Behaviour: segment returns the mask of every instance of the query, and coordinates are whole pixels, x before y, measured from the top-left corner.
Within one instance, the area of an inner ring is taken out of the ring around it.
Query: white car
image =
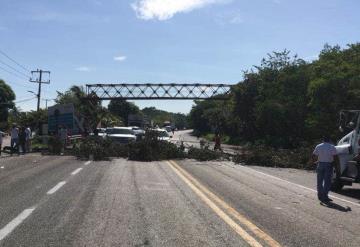
[[[154,131],[158,132],[159,137],[157,138],[160,140],[166,141],[170,141],[171,137],[168,132],[164,129],[154,129]]]
[[[125,144],[136,141],[136,136],[132,128],[128,127],[114,127],[110,128],[107,128],[106,131],[106,138],[108,138],[113,141],[117,143]]]
[[[129,128],[131,128],[134,132],[135,135],[139,135],[141,136],[145,134],[145,131],[139,127],[135,126],[129,126]]]

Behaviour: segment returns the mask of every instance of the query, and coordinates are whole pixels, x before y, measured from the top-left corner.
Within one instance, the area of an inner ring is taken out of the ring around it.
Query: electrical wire
[[[0,53],[4,56],[8,58],[10,60],[16,64],[24,70],[28,72],[32,72],[24,66],[19,63],[13,59],[4,52],[1,50],[0,49]]]
[[[0,64],[1,63],[5,65],[9,68],[26,77],[30,76],[28,77],[31,78],[29,77],[31,76],[27,75],[22,72],[21,72],[13,67],[4,62],[5,61],[0,60]]]
[[[21,79],[25,79],[24,78],[27,80],[30,79],[23,76],[21,76],[12,72],[13,71],[10,71],[0,66],[0,69],[4,71],[17,77]]]
[[[12,85],[13,84],[27,89],[38,90],[34,87],[31,87],[26,85],[11,81],[12,82],[7,82],[7,84]]]
[[[17,101],[13,102],[16,104],[27,102],[37,98],[38,97],[34,97],[30,98]]]

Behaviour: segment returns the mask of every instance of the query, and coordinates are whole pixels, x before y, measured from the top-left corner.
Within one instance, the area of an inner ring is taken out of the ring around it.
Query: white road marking
[[[85,162],[85,165],[89,165],[91,162],[92,161],[89,161]]]
[[[46,193],[50,195],[54,193],[58,190],[64,185],[67,183],[65,181],[61,181],[63,182],[60,182],[50,190]]]
[[[317,193],[317,191],[313,189],[297,184],[284,179],[282,179],[278,177],[264,173],[248,167],[242,166],[244,165],[240,165],[238,166],[252,171],[265,176],[281,181],[291,184],[304,189],[307,190]],[[329,195],[329,197],[345,202],[352,204],[356,206],[360,206],[360,204],[355,202],[354,202],[344,199],[337,197],[338,196]]]
[[[6,167],[2,166],[0,168],[3,169]]]
[[[8,235],[19,225],[35,210],[35,207],[27,209],[26,209],[10,222],[3,228],[0,231],[0,241],[2,240]]]
[[[75,175],[80,172],[83,168],[79,168],[75,170],[71,173],[71,175]]]

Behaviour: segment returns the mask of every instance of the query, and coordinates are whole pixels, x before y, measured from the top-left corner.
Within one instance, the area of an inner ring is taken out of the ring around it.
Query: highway
[[[348,187],[340,194],[331,193],[334,203],[330,206],[320,205],[315,194],[315,176],[313,172],[288,169],[253,167],[236,165],[230,162],[199,162],[192,160],[166,161],[146,163],[129,161],[122,159],[99,162],[82,161],[71,157],[31,155],[17,156],[0,159],[0,246],[360,246],[360,186]]]

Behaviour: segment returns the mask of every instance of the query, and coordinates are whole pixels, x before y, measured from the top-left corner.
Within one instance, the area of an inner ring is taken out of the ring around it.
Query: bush
[[[53,137],[49,137],[48,142],[48,147],[49,153],[54,154],[60,154],[62,152],[63,146],[62,142],[61,141],[58,137],[54,137],[52,136]]]
[[[191,159],[195,159],[201,161],[217,160],[223,158],[225,154],[215,151],[205,148],[206,149],[201,149],[193,147],[190,147],[188,151],[188,153],[187,157]]]
[[[147,131],[143,140],[133,143],[129,144],[129,160],[144,161],[149,161],[162,160],[182,158],[185,157],[184,153],[181,148],[177,147],[175,144],[165,141],[159,140],[158,133],[154,131]]]
[[[244,163],[250,165],[254,165],[270,167],[292,168],[301,169],[314,169],[315,167],[311,164],[308,163],[310,156],[312,152],[312,147],[307,145],[296,149],[277,149],[262,145],[258,145],[256,146],[252,146],[247,148],[243,153],[235,155],[232,160],[236,163]]]
[[[173,159],[185,157],[184,152],[174,144],[164,141],[160,141],[156,132],[148,131],[143,140],[127,144],[122,144],[114,143],[110,140],[92,136],[86,138],[76,145],[75,144],[74,153],[77,157],[88,159],[92,156],[94,160],[106,160],[112,157],[118,157],[129,158],[130,160],[143,161],[149,161]]]

